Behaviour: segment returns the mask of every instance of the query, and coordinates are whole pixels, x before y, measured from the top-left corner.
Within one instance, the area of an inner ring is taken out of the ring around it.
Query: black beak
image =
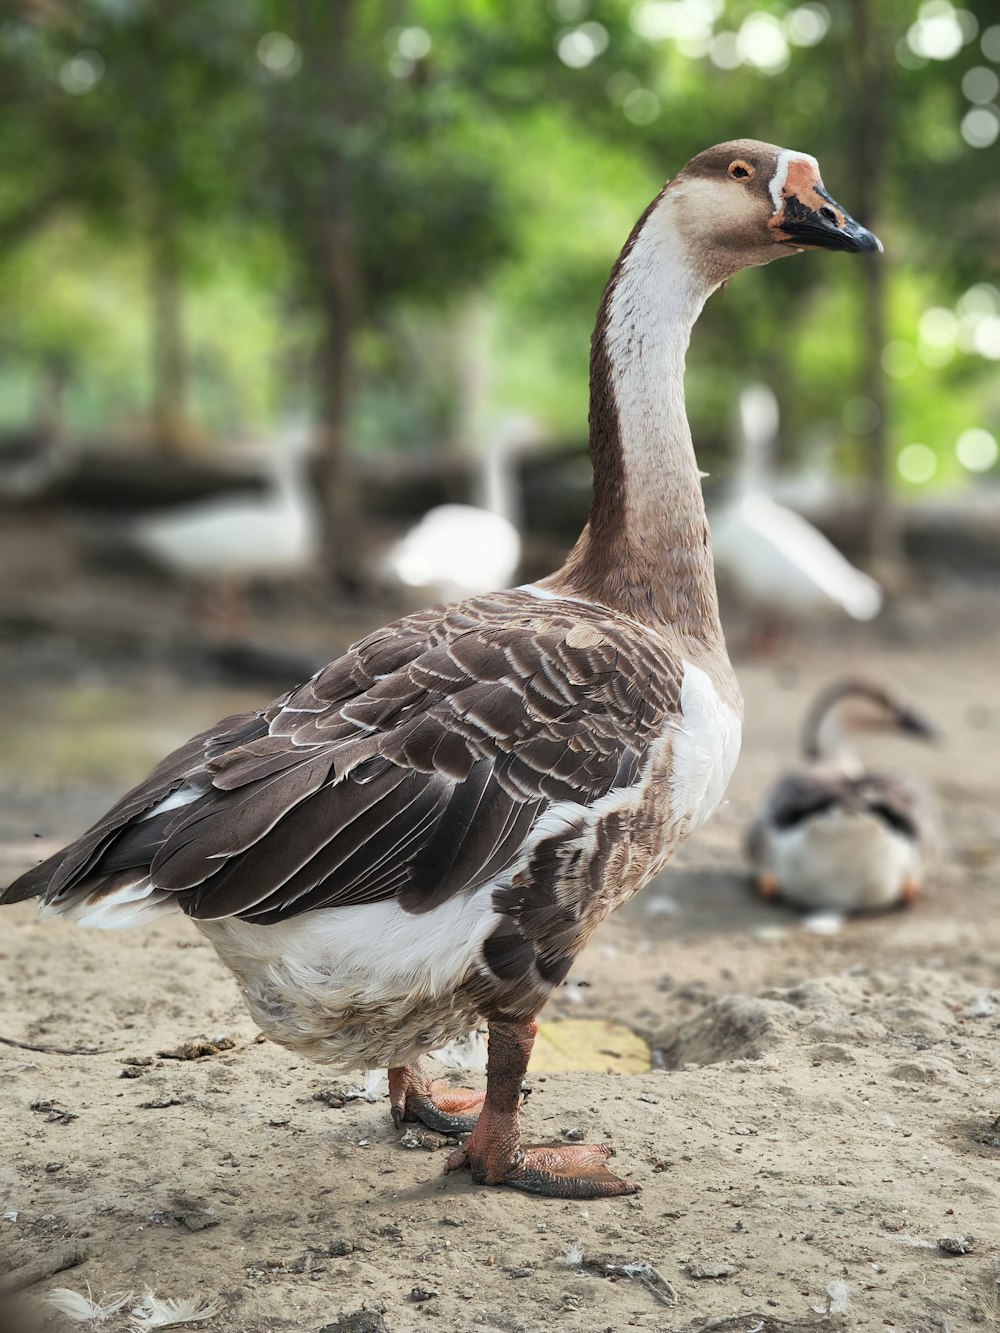
[[[909,708],[901,708],[897,714],[898,725],[901,731],[929,742],[933,742],[939,740],[939,733],[932,725],[917,712]]]
[[[789,238],[788,242],[801,248],[816,248],[857,253],[884,251],[882,244],[876,236],[857,222],[830,197],[821,185],[814,190],[826,203],[816,209],[810,208],[793,195],[786,199],[784,215],[779,228]]]

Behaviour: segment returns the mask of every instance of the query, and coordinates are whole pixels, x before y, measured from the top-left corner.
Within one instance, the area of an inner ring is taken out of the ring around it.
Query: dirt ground
[[[727,803],[662,876],[598,934],[545,1016],[613,1018],[639,1031],[656,1053],[651,1072],[534,1074],[523,1118],[528,1142],[572,1137],[615,1142],[614,1167],[644,1187],[635,1199],[574,1204],[474,1186],[466,1174],[444,1176],[438,1135],[397,1135],[384,1100],[256,1038],[232,979],[187,920],[114,934],[37,921],[30,905],[4,911],[0,928],[0,1036],[46,1049],[0,1045],[0,1271],[38,1264],[39,1278],[10,1328],[73,1329],[43,1298],[53,1288],[204,1298],[219,1309],[204,1325],[215,1332],[503,1329],[504,1333],[727,1329],[755,1333],[814,1328],[942,1333],[1000,1326],[1000,693],[1000,600],[948,586],[897,611],[876,630],[826,633],[739,668],[747,704],[744,752]],[[934,779],[948,844],[924,900],[912,909],[818,933],[793,913],[755,901],[747,889],[739,840],[758,797],[794,753],[799,719],[817,686],[849,668],[894,680],[938,723],[945,739],[935,748],[885,744],[876,753]],[[79,830],[170,746],[226,711],[264,698],[267,691],[181,685],[168,671],[98,672],[35,646],[0,671],[34,682],[0,705],[0,727],[9,764],[0,827],[5,878]],[[222,1046],[189,1060],[175,1055],[195,1038]],[[100,1327],[128,1329],[127,1307]]]

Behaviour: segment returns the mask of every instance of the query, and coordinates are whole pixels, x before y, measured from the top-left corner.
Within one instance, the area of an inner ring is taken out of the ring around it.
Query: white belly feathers
[[[741,741],[741,718],[735,710],[723,701],[707,673],[693,664],[685,663],[681,694],[681,717],[673,729],[671,787],[675,817],[683,820],[685,833],[698,827],[706,821],[721,802],[739,756]]]

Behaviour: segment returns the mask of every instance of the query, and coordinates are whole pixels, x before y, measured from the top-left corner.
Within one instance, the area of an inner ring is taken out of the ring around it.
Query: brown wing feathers
[[[425,911],[465,888],[486,882],[514,862],[538,815],[553,801],[589,803],[614,787],[636,781],[646,746],[677,705],[677,675],[665,649],[639,628],[632,633],[607,623],[598,608],[558,609],[516,591],[423,612],[366,638],[310,681],[258,713],[233,718],[181,747],[84,837],[8,890],[7,902],[45,890],[46,902],[59,900],[83,887],[100,896],[102,880],[119,885],[122,872],[148,869],[155,887],[177,893],[179,906],[195,917],[245,916],[266,923],[316,907],[368,902],[395,895],[408,911]],[[148,817],[148,811],[184,785],[204,790],[189,803]]]

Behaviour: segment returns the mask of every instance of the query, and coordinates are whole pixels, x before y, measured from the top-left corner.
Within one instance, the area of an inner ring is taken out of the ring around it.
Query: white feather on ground
[[[215,1301],[201,1301],[195,1298],[159,1298],[148,1288],[140,1302],[129,1312],[133,1327],[137,1329],[165,1329],[187,1324],[197,1323],[211,1318],[220,1312],[221,1306]]]
[[[74,1322],[103,1322],[111,1318],[127,1305],[132,1299],[133,1295],[132,1291],[112,1293],[99,1300],[95,1300],[88,1282],[86,1295],[67,1288],[56,1288],[46,1294],[45,1301]]]

